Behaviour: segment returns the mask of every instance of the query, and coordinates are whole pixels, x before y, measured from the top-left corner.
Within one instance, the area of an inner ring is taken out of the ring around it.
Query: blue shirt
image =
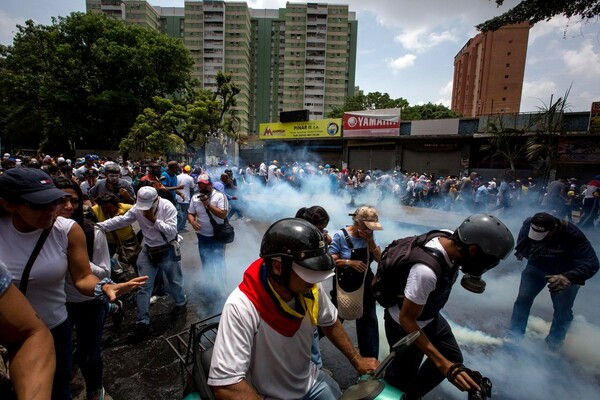
[[[12,277],[10,273],[4,264],[0,263],[0,296],[7,290],[12,281]]]
[[[342,230],[340,230],[333,235],[332,242],[328,249],[330,254],[337,254],[342,259],[350,259],[352,253],[350,247],[349,247]],[[352,244],[354,249],[367,248],[368,246],[367,241],[359,237],[353,237],[349,235]],[[376,238],[374,234],[373,237],[376,247],[380,245],[378,240]]]
[[[161,178],[161,183],[166,187],[176,187],[178,186],[177,179],[177,175],[173,173],[173,176],[169,175],[166,171],[162,173]],[[174,189],[170,190],[174,202],[176,199],[176,191],[177,190]]]

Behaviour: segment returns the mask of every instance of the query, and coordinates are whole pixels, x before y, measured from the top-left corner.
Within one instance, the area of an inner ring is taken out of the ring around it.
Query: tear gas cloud
[[[598,298],[600,291],[600,278],[594,277],[579,291],[573,310],[576,317],[568,334],[565,345],[559,354],[550,353],[543,341],[552,318],[552,305],[547,288],[540,293],[533,305],[527,334],[518,350],[512,350],[505,339],[513,304],[517,295],[521,272],[527,261],[518,261],[511,255],[496,268],[483,275],[488,286],[483,294],[473,294],[456,284],[444,312],[449,321],[465,356],[465,365],[492,379],[495,399],[540,399],[563,398],[596,399],[600,390],[600,336]],[[266,186],[260,183],[257,176],[247,184],[237,175],[239,204],[243,209],[244,217],[252,219],[252,224],[235,219],[231,221],[236,230],[236,241],[226,247],[227,289],[231,290],[241,281],[243,272],[251,262],[258,258],[261,238],[267,227],[276,220],[294,216],[299,207],[323,206],[331,217],[327,228],[331,235],[344,226],[353,223],[349,213],[360,205],[371,205],[377,208],[384,230],[375,233],[383,249],[394,239],[423,233],[432,228],[455,229],[470,212],[462,210],[447,212],[441,210],[401,206],[397,193],[382,200],[374,179],[370,186],[351,196],[351,191],[342,188],[336,193],[331,193],[329,176],[310,175],[305,162],[311,162],[318,173],[319,160],[314,156],[296,153],[290,159],[278,159],[279,163],[298,161],[305,177],[297,188],[285,183]],[[494,212],[510,229],[516,239],[523,220],[541,210],[524,206],[510,209],[508,213]],[[467,398],[463,394],[446,381],[435,391],[443,393],[443,398]],[[384,336],[382,310],[379,306],[382,357],[386,355],[388,346]],[[598,237],[587,235],[598,253]],[[213,180],[220,175],[212,173]],[[240,162],[240,167],[245,168],[246,164]],[[202,280],[200,271],[197,280]],[[376,269],[375,262],[370,268]]]

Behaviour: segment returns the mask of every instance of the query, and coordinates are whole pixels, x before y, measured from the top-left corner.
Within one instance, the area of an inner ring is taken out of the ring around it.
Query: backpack
[[[442,272],[442,266],[446,265],[444,257],[439,250],[424,246],[427,242],[436,237],[450,237],[450,232],[435,230],[425,234],[395,240],[386,247],[382,253],[375,277],[372,281],[371,288],[374,298],[382,307],[387,308],[397,304],[401,304],[404,294],[404,290],[410,269],[414,264],[421,263],[427,265],[434,271],[439,283]]]

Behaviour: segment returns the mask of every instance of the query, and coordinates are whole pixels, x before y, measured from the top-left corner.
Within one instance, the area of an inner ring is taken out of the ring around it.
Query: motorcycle
[[[214,320],[221,315],[219,314],[192,324],[189,329],[167,338],[167,342],[179,359],[180,363],[184,390],[183,396],[184,400],[214,400],[214,397],[207,383],[208,371],[212,354],[212,349],[218,328],[218,323]],[[386,370],[395,358],[403,353],[418,339],[420,332],[416,331],[401,339],[393,346],[392,350],[373,373],[362,375],[357,383],[347,388],[339,399],[344,400],[405,400],[406,396],[402,391],[390,385],[383,379]],[[469,393],[468,400],[484,400],[491,397],[491,381],[477,372],[469,370],[471,376],[483,390]]]
[[[392,350],[373,373],[364,375],[359,378],[359,382],[347,388],[339,399],[342,400],[401,400],[405,399],[405,394],[400,390],[386,383],[383,378],[386,370],[392,362],[394,358],[404,352],[418,339],[420,332],[415,331],[395,343]]]
[[[402,391],[390,385],[383,379],[386,370],[392,362],[395,357],[400,355],[406,351],[416,341],[420,335],[420,331],[416,331],[409,334],[394,344],[390,353],[381,363],[373,373],[364,375],[359,378],[359,382],[347,388],[338,400],[406,400],[406,395]],[[466,369],[466,370],[479,386],[482,390],[469,392],[468,396],[468,400],[484,400],[490,398],[492,394],[492,383],[487,377],[483,377],[479,372]]]

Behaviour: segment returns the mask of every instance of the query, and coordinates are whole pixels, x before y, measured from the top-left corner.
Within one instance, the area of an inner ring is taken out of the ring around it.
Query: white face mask
[[[157,198],[150,209],[151,213],[155,214],[158,205],[159,199]]]

